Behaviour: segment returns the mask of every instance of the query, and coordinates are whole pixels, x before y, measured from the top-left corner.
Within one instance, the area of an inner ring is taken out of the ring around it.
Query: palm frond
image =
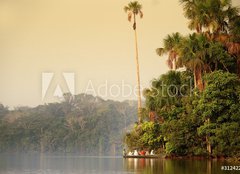
[[[138,3],[140,2],[136,1],[132,1],[134,2],[130,2],[127,6],[124,7],[124,11],[127,12],[131,11],[132,13],[136,15],[140,14],[141,19],[143,16],[143,12],[141,11],[142,9],[142,5]]]
[[[128,15],[128,21],[131,22],[132,16],[132,12],[129,12]]]
[[[156,52],[159,56],[163,56],[166,52],[167,51],[163,48],[158,48],[157,47]]]
[[[126,7],[125,5],[124,10],[127,14],[128,11],[130,11],[130,9],[127,5]]]
[[[143,18],[143,13],[140,9],[139,11],[140,15],[140,18]]]

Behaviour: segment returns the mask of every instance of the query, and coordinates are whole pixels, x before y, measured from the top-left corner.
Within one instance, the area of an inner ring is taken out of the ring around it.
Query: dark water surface
[[[240,171],[231,171],[221,170],[222,166],[232,166],[235,164],[230,164],[225,162],[202,160],[176,160],[154,159],[124,159],[120,157],[90,157],[67,155],[50,155],[16,154],[12,155],[6,154],[0,154],[0,174],[104,174],[121,173],[125,174],[129,173],[158,174],[223,174],[240,173]]]

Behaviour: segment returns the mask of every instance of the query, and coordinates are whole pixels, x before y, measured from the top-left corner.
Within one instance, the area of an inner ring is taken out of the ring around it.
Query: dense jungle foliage
[[[230,157],[235,156],[240,157],[240,54],[240,17],[239,8],[232,6],[231,0],[179,0],[183,7],[185,17],[189,20],[188,28],[194,31],[191,34],[184,36],[177,32],[169,35],[163,40],[163,47],[156,50],[158,56],[168,55],[167,64],[171,70],[158,78],[153,80],[150,88],[144,90],[143,94],[146,100],[146,105],[142,110],[142,116],[144,121],[135,125],[134,129],[129,132],[125,135],[125,141],[129,150],[138,149],[144,149],[148,150],[153,149],[171,156],[213,156]]]

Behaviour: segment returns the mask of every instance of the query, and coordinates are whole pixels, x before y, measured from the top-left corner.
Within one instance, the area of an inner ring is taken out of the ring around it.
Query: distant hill
[[[123,135],[137,120],[137,101],[124,101],[122,102],[110,100],[104,100],[99,97],[95,97],[91,95],[81,94],[73,96],[70,94],[64,94],[64,100],[60,103],[51,103],[44,105],[40,105],[34,108],[24,107],[20,107],[10,111],[2,105],[0,105],[0,151],[21,151],[56,152],[61,152],[78,153],[82,155],[117,155],[121,154],[122,148],[122,139]]]

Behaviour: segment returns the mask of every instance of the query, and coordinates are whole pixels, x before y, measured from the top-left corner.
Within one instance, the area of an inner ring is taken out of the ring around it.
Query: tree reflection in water
[[[222,174],[227,172],[221,170],[221,166],[226,165],[231,165],[221,161],[201,160],[181,160],[159,159],[155,159],[133,158],[125,158],[127,159],[123,159],[123,161],[124,169],[128,172],[132,172],[138,174],[159,174],[176,174],[174,173],[181,174],[193,174],[191,173],[198,174]],[[231,173],[235,173],[238,171],[228,171],[229,174]]]

